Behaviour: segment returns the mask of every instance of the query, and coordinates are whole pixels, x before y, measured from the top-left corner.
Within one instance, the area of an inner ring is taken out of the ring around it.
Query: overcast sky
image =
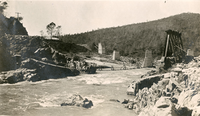
[[[46,34],[46,27],[49,23],[54,22],[58,26],[59,24],[62,28],[62,34],[71,34],[84,32],[104,28],[111,27],[115,27],[130,24],[144,22],[164,18],[169,16],[178,14],[186,12],[200,13],[200,0],[128,0],[130,1],[122,0],[63,0],[11,0],[7,2],[9,7],[8,6],[6,13],[7,16],[16,16],[16,12],[22,13],[19,15],[24,18],[22,22],[25,27],[30,35],[40,35],[40,31],[43,30]]]

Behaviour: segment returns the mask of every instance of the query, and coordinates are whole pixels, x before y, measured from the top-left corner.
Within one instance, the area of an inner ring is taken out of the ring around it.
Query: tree
[[[55,30],[56,24],[53,22],[52,22],[46,26],[47,32],[51,37],[52,40],[53,33],[55,32]]]
[[[7,2],[1,2],[0,0],[0,13],[3,13],[4,11],[8,6],[7,7]]]

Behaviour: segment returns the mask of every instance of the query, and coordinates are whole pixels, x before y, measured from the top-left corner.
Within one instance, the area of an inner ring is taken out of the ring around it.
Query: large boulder
[[[146,87],[149,88],[155,83],[157,83],[165,76],[161,75],[155,75],[151,76],[148,77],[144,78],[143,78],[137,81],[135,81],[132,83],[131,83],[127,89],[127,94],[130,95],[136,95],[139,91],[140,90]]]
[[[191,116],[192,112],[192,110],[191,110],[186,107],[179,107],[172,103],[169,97],[162,97],[156,102],[155,106],[150,107],[142,110],[141,111],[139,115],[140,116]]]
[[[68,98],[67,99],[64,103],[61,104],[61,106],[77,106],[87,108],[91,108],[93,106],[93,102],[92,101],[87,99],[86,97],[85,99],[81,96],[76,94]]]
[[[78,70],[74,69],[70,69],[66,67],[53,64],[49,63],[48,63],[34,59],[30,59],[32,58],[22,61],[21,67],[24,68],[32,69],[36,69],[37,72],[40,78],[39,80],[53,79],[60,78],[64,78],[68,76],[75,76],[81,73]]]
[[[163,107],[159,108],[154,106],[144,109],[139,113],[139,116],[192,116],[190,115],[195,116],[199,116],[199,112],[197,108],[195,111],[195,112],[191,110],[186,107],[175,108],[177,107],[173,104],[172,104],[167,107]]]
[[[191,98],[191,99],[188,104],[190,106],[188,107],[193,107],[200,106],[200,94],[199,93],[195,95]]]
[[[158,101],[156,102],[155,106],[158,108],[166,108],[170,106],[172,104],[170,99],[168,98],[170,97],[160,97]]]
[[[141,111],[138,116],[180,116],[182,115],[178,115],[178,114],[175,109],[175,106],[173,104],[167,107],[161,108],[154,107],[151,107],[147,109],[147,108]]]
[[[195,90],[187,90],[189,91],[186,90],[184,91],[182,91],[178,99],[178,103],[180,106],[184,106],[188,107],[189,105],[189,103],[193,97],[197,94],[197,91]]]
[[[170,80],[168,79],[161,79],[163,80],[159,81],[157,85],[158,85],[160,89],[165,89],[168,84],[169,84]]]
[[[18,68],[20,69],[15,70],[5,71],[0,73],[0,78],[1,76],[0,80],[0,84],[3,83],[12,83],[10,84],[15,83],[22,81],[36,81],[40,78],[39,77],[36,72],[36,70],[32,69]]]
[[[176,109],[176,113],[180,116],[191,116],[191,115],[193,111],[193,110],[186,107],[177,107]]]
[[[183,107],[188,107],[192,109],[193,109],[198,106],[200,105],[200,95],[197,90],[189,90],[187,91],[182,91],[178,99],[178,104],[179,104]]]

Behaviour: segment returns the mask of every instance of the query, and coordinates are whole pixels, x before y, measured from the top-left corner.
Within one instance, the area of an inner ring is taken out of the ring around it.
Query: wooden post
[[[19,14],[22,14],[18,12],[16,12],[18,21],[19,19]]]

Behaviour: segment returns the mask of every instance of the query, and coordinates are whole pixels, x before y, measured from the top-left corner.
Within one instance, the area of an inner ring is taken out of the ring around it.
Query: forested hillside
[[[108,54],[112,53],[113,49],[120,51],[120,54],[126,56],[140,57],[144,57],[144,51],[147,49],[151,49],[153,52],[154,57],[159,56],[161,56],[163,51],[164,45],[164,41],[166,37],[166,35],[165,31],[169,29],[178,31],[182,33],[183,46],[185,51],[190,48],[191,49],[195,51],[195,55],[199,55],[200,53],[200,14],[188,13],[185,13],[181,14],[165,18],[153,21],[135,24],[127,25],[119,27],[115,27],[96,30],[94,31],[77,34],[71,35],[65,35],[60,37],[60,40],[67,42],[79,44],[88,44],[95,52],[95,48],[94,45],[97,45],[99,41],[106,45],[106,50]]]

